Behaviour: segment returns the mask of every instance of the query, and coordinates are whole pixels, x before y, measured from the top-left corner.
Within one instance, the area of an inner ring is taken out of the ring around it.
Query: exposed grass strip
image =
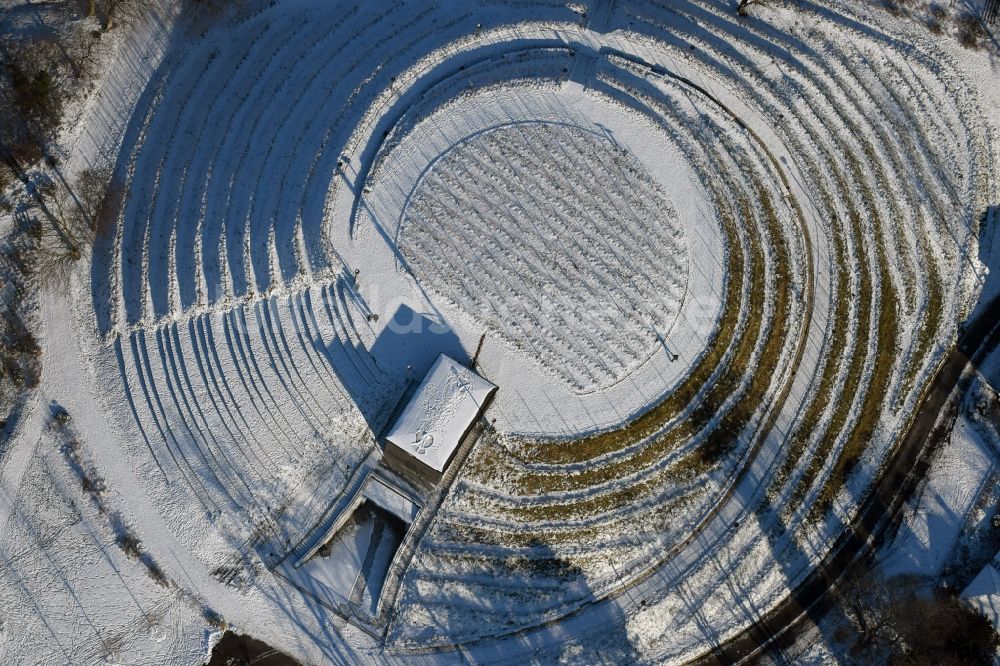
[[[516,481],[521,494],[534,495],[555,491],[586,488],[630,475],[655,464],[670,450],[708,426],[718,415],[728,397],[737,391],[750,364],[762,330],[766,296],[765,256],[758,237],[751,244],[749,315],[747,327],[722,378],[712,386],[705,399],[689,418],[630,458],[575,474],[528,474]],[[745,393],[723,414],[701,445],[668,469],[675,475],[682,478],[691,473],[703,473],[723,459],[735,446],[740,435],[763,401],[775,373],[777,361],[786,340],[791,281],[786,272],[789,261],[788,249],[771,196],[758,182],[756,186],[769,237],[775,239],[776,270],[771,282],[776,286],[773,307],[774,316],[755,372]],[[550,519],[559,511],[568,510],[570,503],[507,508],[504,513],[537,519]],[[751,220],[751,203],[742,198],[740,205],[742,214]],[[621,500],[634,499],[621,490],[615,490],[607,496],[621,496]],[[587,498],[594,508],[604,507],[606,503]],[[582,502],[574,502],[573,511],[579,509]]]
[[[531,462],[562,464],[583,462],[620,449],[653,434],[678,415],[708,380],[722,361],[732,339],[726,333],[735,332],[739,320],[741,296],[743,289],[743,271],[735,269],[744,265],[743,251],[732,215],[723,213],[721,217],[729,254],[730,278],[726,293],[724,308],[715,335],[706,354],[679,387],[663,400],[622,427],[574,440],[535,444],[531,450]]]

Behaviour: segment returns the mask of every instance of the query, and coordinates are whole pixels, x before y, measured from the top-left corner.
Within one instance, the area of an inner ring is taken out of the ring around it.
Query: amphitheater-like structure
[[[976,298],[978,222],[997,186],[975,90],[936,44],[847,4],[773,3],[744,18],[722,0],[645,0],[338,3],[282,0],[252,4],[203,34],[189,28],[176,39],[137,103],[115,171],[129,192],[114,233],[95,249],[92,289],[101,378],[132,448],[125,453],[171,528],[227,585],[281,585],[261,573],[303,542],[362,462],[378,452],[376,439],[406,383],[441,351],[470,357],[485,333],[479,369],[501,388],[487,414],[490,424],[394,560],[373,634],[344,634],[345,649],[432,659],[456,658],[684,660],[745,627],[788,593],[829,549],[899,442],[934,371]],[[356,620],[332,611],[324,620],[341,627]]]

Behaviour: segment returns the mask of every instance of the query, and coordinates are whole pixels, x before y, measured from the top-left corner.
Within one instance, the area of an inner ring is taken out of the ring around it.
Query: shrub
[[[141,554],[141,541],[126,528],[124,528],[116,537],[116,543],[123,552],[131,558],[136,559],[140,558]]]
[[[58,114],[58,109],[55,102],[56,98],[53,92],[53,79],[47,69],[37,69],[33,75],[26,74],[17,63],[10,63],[9,67],[12,87],[15,94],[15,101],[19,109],[28,117],[43,122],[50,122],[53,116]]]
[[[216,611],[206,606],[202,610],[202,616],[209,625],[218,629],[226,629],[227,624],[222,615]]]
[[[972,49],[979,49],[980,41],[985,35],[985,31],[978,16],[971,14],[965,14],[958,19],[959,41],[964,47]]]

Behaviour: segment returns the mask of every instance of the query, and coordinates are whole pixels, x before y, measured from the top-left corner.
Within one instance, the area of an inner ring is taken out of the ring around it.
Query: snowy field
[[[962,322],[995,290],[1000,269],[998,153],[996,50],[969,50],[872,5],[772,2],[743,18],[721,0],[353,3],[279,0],[247,3],[198,21],[175,11],[134,34],[65,139],[72,164],[108,159],[128,193],[114,226],[72,278],[72,289],[42,298],[45,358],[32,418],[0,459],[4,536],[0,541],[0,599],[23,612],[0,624],[0,658],[21,663],[196,663],[223,622],[308,662],[416,661],[685,661],[745,627],[779,601],[830,548],[897,444]],[[331,581],[333,604],[302,594],[274,569],[314,543],[337,506],[381,455],[380,443],[399,398],[442,352],[469,363],[499,388],[475,444],[405,535],[375,552],[387,583],[381,604],[336,566],[340,557],[360,567],[376,521],[353,526],[306,567]],[[996,454],[975,422],[961,419],[897,545],[897,570],[941,568],[978,496],[960,480],[995,478]]]
[[[919,494],[892,544],[882,555],[882,567],[887,576],[906,574],[931,577],[943,573],[944,568],[962,564],[958,559],[971,537],[994,519],[997,498],[1000,493],[1000,433],[989,419],[987,407],[996,400],[996,391],[980,378],[972,388],[949,440],[938,454]]]

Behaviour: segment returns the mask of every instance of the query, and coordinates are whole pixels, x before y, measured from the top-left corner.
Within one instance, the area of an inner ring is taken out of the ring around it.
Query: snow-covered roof
[[[994,559],[993,563],[986,565],[971,583],[966,587],[961,596],[965,603],[974,608],[989,619],[995,628],[1000,629],[1000,571],[997,567],[999,563]]]
[[[375,474],[370,474],[361,491],[362,496],[410,525],[421,508],[420,504],[397,487]]]
[[[440,354],[385,438],[400,449],[436,471],[441,473],[465,433],[479,414],[486,400],[497,387],[476,373],[447,356]]]

